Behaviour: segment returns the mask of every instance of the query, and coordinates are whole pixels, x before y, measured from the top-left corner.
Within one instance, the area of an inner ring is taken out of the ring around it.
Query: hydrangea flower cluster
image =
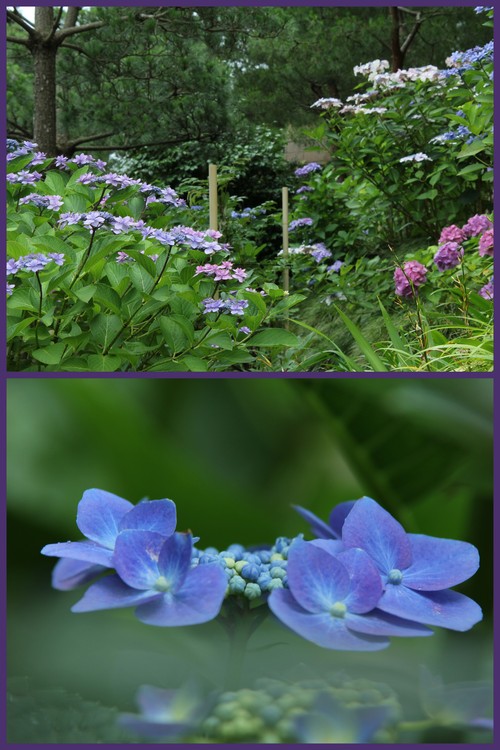
[[[203,311],[205,314],[227,310],[233,315],[243,315],[245,310],[250,303],[244,299],[237,299],[227,298],[223,299],[205,298],[202,302],[204,307]]]
[[[233,210],[231,213],[231,218],[237,219],[244,218],[242,219],[249,218],[254,218],[260,214],[265,214],[267,209],[259,208],[246,207],[240,212]]]
[[[411,260],[405,262],[402,268],[398,267],[394,270],[395,291],[398,296],[409,298],[414,296],[420,286],[427,281],[427,270],[425,266],[417,261]]]
[[[226,280],[236,280],[242,283],[247,277],[247,273],[245,269],[241,268],[233,268],[233,263],[230,261],[223,261],[220,265],[214,264],[208,264],[197,266],[196,271],[196,275],[203,274],[213,277],[215,281]]]
[[[414,154],[408,155],[399,159],[400,163],[412,162],[433,161],[429,156],[422,152],[419,152]]]
[[[490,300],[494,300],[494,277],[492,276],[489,282],[482,287],[479,292],[480,296],[481,296],[485,299]]]
[[[452,269],[459,265],[462,259],[464,252],[463,248],[456,242],[450,242],[446,242],[440,246],[433,259],[439,271],[443,271]]]
[[[18,172],[8,173],[6,176],[6,180],[11,183],[15,184],[15,183],[23,185],[34,185],[42,179],[43,175],[39,172],[35,171],[31,172],[27,169],[23,169]]]
[[[291,232],[301,227],[308,226],[312,226],[313,222],[312,218],[306,217],[302,217],[304,218],[299,218],[290,222],[288,229]]]
[[[308,640],[326,648],[346,650],[378,650],[390,645],[387,636],[423,636],[433,634],[426,625],[435,625],[461,631],[469,629],[483,617],[476,602],[450,589],[473,575],[480,564],[476,548],[465,542],[410,534],[375,501],[367,497],[335,507],[327,524],[302,507],[296,509],[310,522],[317,539],[306,543],[301,535],[293,539],[279,537],[272,547],[249,549],[235,543],[224,550],[195,548],[192,534],[176,532],[176,506],[170,499],[142,501],[135,506],[110,492],[88,489],[78,505],[77,524],[86,540],[45,545],[41,554],[61,558],[53,570],[52,585],[64,591],[92,581],[82,598],[71,608],[74,613],[134,606],[139,621],[156,626],[178,626],[205,622],[217,617],[226,596],[265,601],[280,621]]]
[[[6,264],[6,275],[13,275],[21,271],[36,273],[42,271],[49,263],[53,262],[58,266],[62,266],[65,259],[64,253],[49,253],[45,254],[39,253],[32,253],[25,256],[20,256],[17,260],[13,259],[9,259]]]
[[[481,257],[486,255],[493,256],[494,246],[493,232],[493,228],[486,230],[479,240],[478,252]]]
[[[301,177],[317,171],[321,171],[322,167],[319,163],[311,162],[301,167],[297,168],[294,173],[296,177]]]
[[[473,69],[476,64],[483,63],[481,64],[492,62],[494,53],[494,42],[490,41],[483,46],[476,46],[470,49],[463,51],[456,51],[445,60],[447,66],[450,70],[442,72],[446,75],[460,74],[467,70]]]
[[[30,193],[30,194],[20,199],[18,204],[26,204],[30,203],[41,208],[47,208],[54,211],[59,211],[63,204],[63,198],[57,195],[43,196],[36,193]]]

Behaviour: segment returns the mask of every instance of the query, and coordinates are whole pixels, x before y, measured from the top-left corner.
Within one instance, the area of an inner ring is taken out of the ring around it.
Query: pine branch
[[[94,29],[101,28],[105,25],[104,21],[96,21],[79,26],[75,26],[63,29],[58,31],[55,35],[55,40],[59,45],[65,39],[69,36],[86,32]]]
[[[30,38],[34,38],[35,32],[33,27],[14,7],[14,11],[7,10],[7,19],[15,23],[25,30],[29,34]]]

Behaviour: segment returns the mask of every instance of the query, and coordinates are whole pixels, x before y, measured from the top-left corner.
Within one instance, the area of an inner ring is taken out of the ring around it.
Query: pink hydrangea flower
[[[479,255],[482,256],[488,255],[493,256],[494,243],[493,236],[493,227],[485,232],[481,237],[479,241]]]
[[[489,218],[485,215],[480,215],[476,214],[469,219],[466,224],[462,227],[465,237],[472,237],[477,236],[492,228],[493,225]]]
[[[461,243],[465,239],[465,235],[462,229],[457,226],[453,224],[449,226],[442,229],[438,244],[440,245],[448,242]]]
[[[402,268],[396,268],[394,273],[395,291],[398,296],[405,297],[412,297],[419,286],[426,282],[427,278],[427,268],[417,261],[406,261]]]

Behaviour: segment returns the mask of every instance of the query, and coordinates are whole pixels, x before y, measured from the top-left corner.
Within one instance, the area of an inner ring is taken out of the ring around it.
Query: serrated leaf
[[[59,342],[33,351],[33,357],[40,362],[47,365],[58,365],[60,362],[64,353],[67,348],[67,344],[63,342]]]
[[[74,291],[75,295],[81,300],[86,303],[88,303],[94,294],[98,286],[92,284],[80,288]]]
[[[160,318],[160,329],[167,345],[172,354],[182,351],[189,343],[185,331],[178,321],[170,317],[164,316]]]
[[[129,273],[133,286],[143,294],[148,293],[153,286],[154,282],[154,278],[150,275],[146,269],[140,265],[134,264],[130,266]]]
[[[119,369],[122,362],[121,358],[113,355],[91,354],[88,358],[89,371],[102,372],[113,372]]]
[[[112,341],[122,328],[122,320],[116,315],[99,314],[90,322],[90,328],[94,340],[105,349],[109,347]]]
[[[118,295],[113,289],[104,284],[98,284],[94,296],[94,302],[110,310],[119,316],[121,312],[120,298]]]
[[[280,346],[295,347],[299,345],[299,338],[293,333],[284,329],[273,328],[269,328],[257,333],[248,340],[247,345],[250,346],[261,346],[265,347],[272,346]]]

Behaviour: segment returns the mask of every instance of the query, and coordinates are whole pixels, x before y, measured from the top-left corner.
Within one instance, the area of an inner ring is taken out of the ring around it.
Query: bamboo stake
[[[218,229],[218,206],[217,183],[217,166],[213,164],[209,164],[209,229],[217,231]]]
[[[282,223],[283,245],[283,256],[286,265],[283,271],[283,289],[285,292],[289,292],[289,270],[288,265],[289,249],[288,226],[289,221],[288,216],[288,187],[282,187]]]

